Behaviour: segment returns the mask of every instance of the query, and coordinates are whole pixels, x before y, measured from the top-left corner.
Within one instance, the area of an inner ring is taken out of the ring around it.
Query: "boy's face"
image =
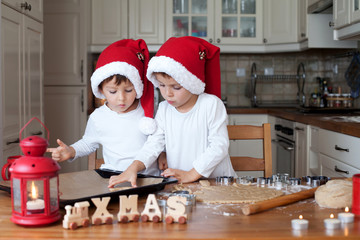
[[[115,75],[112,80],[106,83],[104,83],[101,92],[106,98],[107,102],[107,106],[112,110],[118,113],[126,113],[136,109],[138,101],[136,98],[136,93],[135,89],[133,85],[129,80],[125,81],[123,81],[118,85],[115,84]]]
[[[197,101],[198,95],[193,94],[184,88],[179,84],[172,78],[168,76],[162,75],[164,74],[155,73],[156,78],[159,83],[159,87],[161,94],[166,101],[173,106],[180,112],[184,113],[190,111]]]

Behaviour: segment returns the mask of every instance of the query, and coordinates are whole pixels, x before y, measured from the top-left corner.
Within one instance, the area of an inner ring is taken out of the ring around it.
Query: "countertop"
[[[348,113],[327,114],[319,113],[303,113],[294,108],[227,108],[228,114],[267,114],[276,117],[278,117],[318,127],[328,130],[337,132],[345,134],[356,137],[360,137],[360,123],[348,121],[347,122],[346,117],[359,116],[360,121],[360,112]]]
[[[75,230],[70,230],[62,228],[62,219],[55,223],[48,226],[31,228],[17,225],[10,221],[11,213],[11,200],[10,195],[6,192],[0,191],[0,239],[57,239],[61,238],[72,239],[293,239],[301,237],[303,239],[324,239],[328,238],[345,239],[360,239],[360,216],[355,217],[355,222],[332,231],[326,230],[323,222],[332,212],[336,216],[342,210],[321,208],[316,203],[313,198],[285,206],[248,216],[242,214],[241,210],[242,204],[211,204],[197,203],[190,214],[187,224],[167,224],[164,222],[157,223],[147,222],[139,222],[119,223],[116,221],[110,225],[91,226],[86,228],[82,227]],[[297,218],[301,213],[309,222],[309,228],[306,230],[296,231],[291,229],[291,220]],[[119,201],[112,200],[107,208],[110,213],[116,215],[119,210]],[[138,206],[140,212],[144,209],[146,197],[139,197]],[[169,191],[174,187],[168,184],[163,191]],[[90,207],[90,217],[95,210],[94,207]],[[61,209],[63,215],[65,209]]]

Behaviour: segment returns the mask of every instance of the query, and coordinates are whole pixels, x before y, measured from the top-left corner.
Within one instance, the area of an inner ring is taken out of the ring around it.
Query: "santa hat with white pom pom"
[[[98,59],[95,70],[91,77],[91,86],[95,97],[103,99],[105,97],[99,90],[100,83],[107,78],[117,74],[123,75],[129,79],[134,86],[136,93],[136,98],[140,100],[141,105],[144,110],[145,117],[141,119],[139,127],[142,132],[147,135],[154,133],[157,127],[154,118],[153,120],[154,108],[154,91],[153,86],[146,77],[146,73],[149,60],[149,52],[145,41],[141,39],[137,40],[125,39],[113,43],[103,50]]]

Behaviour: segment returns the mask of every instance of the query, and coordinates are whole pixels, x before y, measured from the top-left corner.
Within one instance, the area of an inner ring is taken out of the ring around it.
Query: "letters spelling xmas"
[[[163,218],[162,213],[154,194],[149,194],[146,201],[144,209],[140,215],[138,211],[138,195],[129,195],[129,197],[122,195],[119,196],[119,210],[117,217],[118,222],[137,221],[141,215],[142,221],[149,221],[160,222]],[[177,222],[182,223],[186,223],[187,216],[185,207],[187,199],[185,196],[171,196],[166,200],[167,212],[165,216],[167,223]],[[107,222],[105,219],[113,219],[113,215],[108,212],[107,207],[111,197],[105,197],[103,198],[91,198],[92,201],[97,208],[92,217],[92,224],[98,225],[100,219],[101,224]],[[64,208],[69,210],[64,217],[63,225],[66,229],[65,225],[66,225],[72,221],[80,220],[81,216],[85,214],[76,208],[82,208],[81,211],[86,211],[85,216],[88,216],[88,208],[89,204],[83,205],[81,207],[77,207],[85,202],[75,203],[74,207],[68,205]],[[78,214],[78,217],[75,215]]]

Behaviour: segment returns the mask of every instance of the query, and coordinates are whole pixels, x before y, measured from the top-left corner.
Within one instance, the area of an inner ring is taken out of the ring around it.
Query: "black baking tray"
[[[88,201],[91,203],[91,198],[106,197],[111,197],[111,199],[118,199],[120,195],[127,195],[136,194],[140,196],[147,195],[164,189],[167,184],[177,183],[177,180],[172,178],[166,178],[159,176],[146,175],[142,174],[138,174],[138,179],[150,178],[155,179],[159,179],[162,181],[155,184],[151,184],[143,186],[139,186],[135,188],[123,189],[125,190],[109,191],[107,188],[108,179],[114,175],[118,175],[122,173],[121,171],[117,171],[105,169],[94,169],[96,170],[91,170],[71,173],[59,174],[60,184],[60,206],[66,206],[64,205],[74,204],[75,202]],[[68,182],[65,187],[61,179],[64,179],[64,175],[68,181],[68,177],[76,179],[79,178],[80,180],[85,176],[89,176],[89,181],[71,181],[72,185],[68,186]],[[66,191],[81,192],[79,191],[86,192],[80,197],[76,197],[64,198]],[[10,181],[0,182],[0,189],[11,193]],[[119,184],[120,186],[124,186],[131,187],[129,182]],[[103,190],[100,192],[90,190],[93,188],[99,188]],[[97,184],[90,184],[92,180],[94,183],[94,178],[96,178],[95,181],[100,180]]]

